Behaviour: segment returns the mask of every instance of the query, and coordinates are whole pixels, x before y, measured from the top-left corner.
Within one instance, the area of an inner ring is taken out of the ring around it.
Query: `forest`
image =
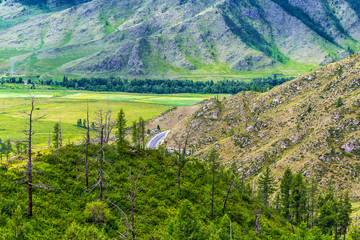
[[[20,77],[18,78],[13,77],[6,80],[3,80],[2,83],[23,83],[26,81],[34,89],[36,84],[52,86],[59,86],[76,90],[99,91],[118,92],[141,93],[164,94],[189,93],[208,94],[235,94],[242,91],[248,91],[265,92],[283,83],[295,79],[291,77],[256,78],[249,81],[232,80],[208,81],[178,80],[173,80],[135,79],[131,80],[118,78],[91,78],[71,79],[64,77],[62,81],[55,81],[51,79],[45,80],[26,80]]]
[[[42,118],[36,114],[36,102],[32,100],[26,120],[27,126],[24,132],[26,137],[26,149],[18,152],[14,157],[1,160],[0,175],[0,235],[7,239],[188,239],[341,239],[360,239],[360,230],[356,221],[351,222],[351,203],[347,192],[337,193],[331,183],[324,187],[318,186],[316,177],[308,178],[304,177],[301,172],[294,173],[288,168],[277,182],[269,167],[265,167],[259,177],[246,176],[237,169],[236,164],[223,164],[215,146],[201,159],[194,157],[187,148],[187,137],[178,151],[170,152],[165,148],[154,150],[145,149],[145,124],[142,118],[132,123],[130,133],[127,128],[125,111],[120,110],[114,123],[109,117],[108,112],[100,110],[95,116],[84,115],[86,132],[83,144],[63,144],[62,139],[63,131],[60,123],[55,123],[49,148],[45,150],[37,150],[32,147],[32,138],[36,136],[35,125]],[[95,119],[96,134],[90,136],[90,119]],[[109,136],[110,126],[116,129],[115,140],[111,142]]]

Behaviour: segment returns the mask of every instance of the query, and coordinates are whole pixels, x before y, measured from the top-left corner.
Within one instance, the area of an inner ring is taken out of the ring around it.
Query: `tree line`
[[[275,87],[293,79],[292,77],[279,77],[255,78],[248,81],[236,80],[204,81],[182,80],[174,80],[166,79],[162,80],[146,79],[134,79],[132,80],[120,78],[92,78],[70,79],[64,75],[63,81],[56,81],[52,79],[44,80],[23,80],[23,78],[17,78],[13,77],[6,80],[2,80],[2,83],[27,83],[32,88],[36,88],[36,84],[52,86],[59,86],[76,90],[99,91],[118,92],[141,93],[164,94],[190,93],[205,94],[235,94],[242,91],[248,91],[265,92]]]

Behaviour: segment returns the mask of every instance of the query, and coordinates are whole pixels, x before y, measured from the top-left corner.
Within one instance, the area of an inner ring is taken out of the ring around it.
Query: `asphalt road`
[[[171,130],[166,130],[168,131],[164,131],[156,135],[152,138],[149,141],[146,145],[146,148],[149,149],[156,149],[161,141],[161,140],[165,138],[170,131]]]

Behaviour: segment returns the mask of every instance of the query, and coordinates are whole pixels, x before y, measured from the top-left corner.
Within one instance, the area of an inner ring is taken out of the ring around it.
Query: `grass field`
[[[24,89],[0,89],[0,138],[3,140],[9,139],[14,140],[25,140],[25,135],[20,131],[26,128],[24,112],[29,111],[30,105],[30,96],[36,97],[36,108],[35,115],[39,116],[45,115],[39,122],[35,123],[36,134],[34,136],[35,148],[43,148],[47,146],[49,133],[51,134],[55,122],[61,120],[63,132],[63,139],[64,143],[81,141],[84,137],[85,129],[76,126],[77,119],[86,119],[86,107],[88,102],[91,116],[90,122],[96,122],[96,112],[100,109],[108,110],[110,107],[114,120],[121,107],[125,112],[128,124],[140,117],[147,119],[154,117],[163,112],[174,107],[190,105],[208,98],[214,97],[211,95],[197,95],[193,94],[161,95],[138,94],[118,93],[101,93],[60,90],[34,90],[32,91]]]

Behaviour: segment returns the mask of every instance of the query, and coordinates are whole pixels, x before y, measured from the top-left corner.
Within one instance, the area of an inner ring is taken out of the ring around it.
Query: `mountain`
[[[360,30],[360,9],[355,0],[246,0],[242,1],[230,0],[171,0],[167,1],[153,0],[94,0],[89,2],[45,0],[38,1],[18,0],[8,0],[0,4],[0,16],[5,28],[0,31],[0,68],[8,71],[13,70],[19,73],[33,73],[54,76],[65,74],[72,76],[96,76],[191,77],[204,77],[213,78],[220,77],[253,76],[249,71],[272,73],[279,71],[288,75],[296,75],[322,64],[347,57],[351,53],[359,50]],[[9,15],[18,17],[13,21],[9,21]]]
[[[233,96],[225,100],[208,100],[191,107],[188,111],[184,108],[171,111],[153,121],[161,127],[172,129],[166,140],[166,146],[171,150],[177,149],[184,144],[185,139],[189,131],[188,149],[196,156],[204,158],[213,146],[219,150],[224,163],[236,163],[240,174],[247,176],[257,176],[265,166],[270,166],[278,180],[288,166],[294,171],[300,171],[307,177],[314,176],[323,187],[330,181],[334,182],[337,189],[351,189],[352,196],[358,198],[360,187],[359,183],[360,137],[360,53],[351,57],[336,63],[332,63],[310,73],[275,88],[266,93],[244,92]],[[162,126],[162,122],[167,118],[173,119],[178,115],[179,122]]]

